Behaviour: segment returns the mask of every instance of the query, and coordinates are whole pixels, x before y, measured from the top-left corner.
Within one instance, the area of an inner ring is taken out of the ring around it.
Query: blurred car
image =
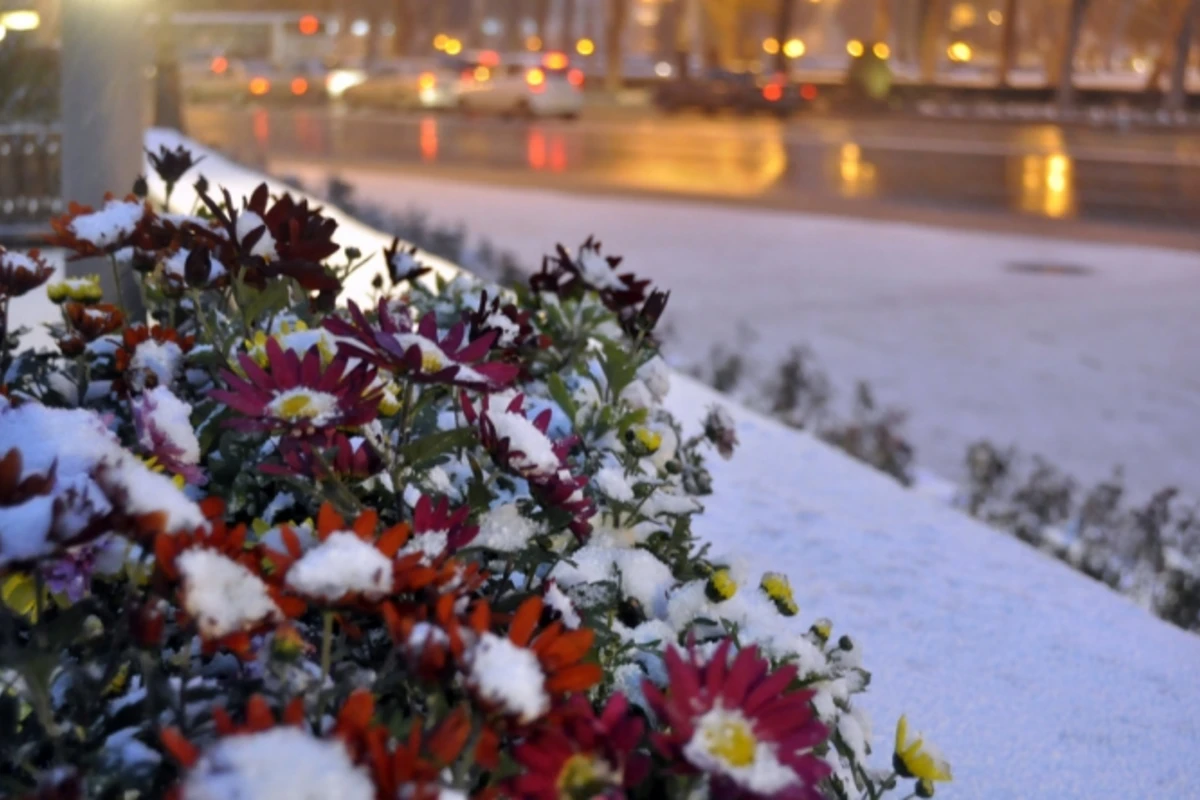
[[[698,110],[710,114],[722,111],[731,111],[738,114],[769,113],[785,116],[810,108],[818,93],[814,84],[796,84],[779,75],[762,76],[747,72],[737,72],[715,69],[695,78],[688,77],[660,82],[655,88],[653,96],[655,105],[664,112],[670,113],[686,110]]]
[[[242,84],[245,88],[243,99],[253,102],[272,104],[320,104],[328,100],[328,94],[326,89],[327,71],[318,60],[294,63],[285,68],[275,68],[263,62],[246,64]]]
[[[237,102],[246,99],[249,78],[246,66],[243,61],[219,53],[208,57],[189,58],[181,64],[180,76],[184,98],[190,102]]]
[[[468,60],[446,58],[435,61],[425,60],[405,60],[382,65],[375,69],[360,82],[348,87],[341,95],[342,101],[351,108],[367,108],[397,110],[427,109],[438,110],[455,108],[458,104],[459,86],[463,70],[475,68]]]
[[[479,62],[463,71],[459,85],[458,108],[467,113],[489,113],[507,116],[577,118],[582,111],[584,74],[581,69],[573,66],[563,53],[547,53],[541,56],[518,56],[506,61],[497,59],[494,64]]]

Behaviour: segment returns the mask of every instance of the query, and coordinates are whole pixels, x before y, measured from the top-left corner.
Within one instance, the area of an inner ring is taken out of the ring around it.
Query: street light
[[[847,42],[846,49],[847,53],[852,57],[856,58],[861,56],[864,52],[864,47],[862,41],[855,39],[853,39]]]
[[[579,39],[576,45],[576,50],[579,55],[586,56],[592,55],[595,51],[595,44],[591,39],[587,38]]]
[[[778,53],[780,49],[780,42],[774,37],[768,37],[763,41],[762,48],[768,54],[773,55]]]
[[[890,54],[890,48],[886,43],[880,42],[875,44],[872,49],[875,56],[881,60],[885,60],[889,58]]]
[[[22,32],[36,30],[40,25],[40,16],[37,11],[25,9],[0,13],[0,27],[14,31]]]
[[[806,51],[806,47],[803,41],[797,38],[794,38],[787,41],[782,48],[784,54],[787,58],[794,59],[802,57]]]
[[[947,50],[947,54],[952,61],[965,63],[970,61],[973,55],[972,50],[969,45],[961,41],[957,41],[950,45]]]

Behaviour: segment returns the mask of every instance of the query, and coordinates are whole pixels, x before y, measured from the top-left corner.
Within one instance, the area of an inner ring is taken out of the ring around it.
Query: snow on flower
[[[76,216],[68,225],[69,231],[80,240],[103,250],[125,241],[136,229],[146,215],[146,209],[142,203],[133,201],[121,201],[113,199],[107,201],[101,210]]]
[[[327,601],[334,601],[348,594],[361,594],[369,598],[379,599],[392,588],[393,574],[393,562],[375,547],[352,533],[343,531],[332,534],[319,545],[306,552],[291,568],[286,579],[287,585],[304,596]]]
[[[472,544],[478,547],[482,547],[499,552],[514,552],[523,549],[532,537],[538,533],[538,525],[523,514],[515,503],[507,503],[490,510],[480,519],[480,530]]]
[[[581,619],[570,598],[560,589],[556,582],[552,580],[547,583],[544,591],[543,598],[547,607],[557,612],[565,627],[572,629],[580,628]]]
[[[535,653],[493,633],[484,633],[469,652],[468,684],[483,698],[517,717],[523,722],[530,722],[546,713],[550,705],[550,699],[544,689],[545,677]]]
[[[941,756],[940,752],[919,733],[909,731],[906,715],[902,715],[898,721],[895,736],[893,767],[903,777],[913,777],[926,781],[949,781],[953,779],[949,763]]]
[[[631,502],[634,498],[633,489],[629,484],[622,470],[617,467],[604,467],[597,472],[593,479],[593,483],[600,492],[611,499],[620,502]]]
[[[635,598],[643,607],[653,610],[665,610],[668,594],[676,581],[669,567],[647,550],[589,544],[572,554],[570,560],[574,565],[565,561],[559,562],[550,573],[551,578],[568,588],[616,579],[619,573],[619,584],[624,595]]]
[[[212,550],[201,548],[192,548],[179,555],[176,563],[183,580],[184,609],[195,619],[202,636],[208,639],[217,639],[239,631],[251,628],[265,621],[279,618],[281,613],[261,579],[244,566]]]
[[[268,260],[272,260],[278,257],[278,252],[276,242],[262,216],[251,210],[244,210],[238,214],[236,226],[236,237],[239,242],[244,242],[250,234],[261,228],[262,234],[250,250],[250,255]]]
[[[131,384],[135,391],[140,391],[148,385],[171,385],[179,375],[183,353],[182,349],[175,341],[160,342],[150,339],[138,344],[130,362],[130,369],[133,376]],[[146,380],[149,375],[153,376],[153,382]]]
[[[257,800],[300,800],[304,798],[338,798],[342,800],[375,800],[375,787],[366,771],[354,765],[342,741],[318,739],[295,727],[277,727],[260,732],[222,738],[200,756],[199,761],[189,770],[182,787],[184,800],[229,800],[233,798],[253,798]]]
[[[200,458],[200,445],[190,421],[192,406],[181,400],[165,385],[159,385],[134,400],[133,405],[139,444],[175,472],[197,464]]]
[[[489,409],[483,412],[499,440],[508,439],[512,465],[519,472],[536,476],[551,474],[557,471],[561,461],[552,440],[522,413],[504,410]]]

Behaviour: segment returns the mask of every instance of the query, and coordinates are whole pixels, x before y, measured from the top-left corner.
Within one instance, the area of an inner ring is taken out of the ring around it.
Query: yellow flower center
[[[268,408],[268,412],[277,418],[290,422],[305,420],[324,422],[337,407],[337,398],[324,392],[301,389],[292,389],[277,395]]]
[[[438,354],[430,351],[422,351],[422,360],[421,371],[425,373],[434,373],[439,371],[444,368],[444,363]]]
[[[707,589],[709,597],[716,602],[727,600],[736,594],[738,587],[737,583],[726,569],[719,569],[710,576]]]
[[[615,776],[607,765],[586,754],[578,753],[573,755],[565,761],[560,771],[556,785],[560,800],[583,800],[592,798],[606,787],[612,785]]]
[[[702,730],[704,747],[712,756],[735,768],[751,766],[756,758],[757,740],[746,721],[739,716],[728,714],[723,714],[709,721]]]
[[[657,452],[662,442],[662,435],[658,433],[645,428],[638,428],[635,433],[637,440],[651,453]]]
[[[781,613],[787,616],[792,616],[799,612],[789,581],[786,576],[778,573],[765,573],[761,583],[761,588],[775,604]]]

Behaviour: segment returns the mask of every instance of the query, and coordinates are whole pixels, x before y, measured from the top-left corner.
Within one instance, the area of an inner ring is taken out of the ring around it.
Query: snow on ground
[[[739,327],[750,325],[760,336],[746,348],[767,372],[795,344],[808,343],[835,380],[842,409],[848,409],[855,380],[869,379],[881,402],[911,411],[909,429],[920,465],[952,478],[961,478],[967,444],[981,437],[1043,455],[1086,482],[1108,478],[1114,465],[1124,464],[1130,487],[1139,497],[1171,483],[1200,494],[1200,325],[1195,298],[1200,296],[1200,256],[1161,249],[1122,247],[687,203],[575,196],[543,191],[492,187],[351,169],[336,172],[358,189],[359,197],[398,210],[427,209],[436,222],[465,224],[471,235],[485,237],[534,266],[558,238],[571,245],[595,232],[609,249],[674,293],[666,317],[678,335],[671,343],[676,362],[705,360],[714,341],[737,347]],[[1030,260],[1089,267],[1087,276],[1011,272],[1006,265]],[[312,186],[322,185],[328,170],[289,162],[271,165],[278,174],[296,175]]]
[[[954,768],[955,783],[937,793],[950,798],[1038,798],[1104,800],[1195,797],[1200,778],[1200,686],[1200,639],[1154,618],[1125,599],[1007,536],[978,524],[930,498],[904,490],[884,476],[811,439],[752,412],[734,408],[741,444],[731,461],[710,460],[716,490],[694,525],[702,536],[745,557],[752,574],[779,569],[788,573],[805,622],[826,615],[834,621],[834,636],[850,633],[863,648],[864,663],[874,676],[862,703],[873,715],[875,744],[887,759],[896,720],[904,711],[945,753]],[[666,405],[695,430],[707,407],[724,399],[691,380],[676,376]]]

